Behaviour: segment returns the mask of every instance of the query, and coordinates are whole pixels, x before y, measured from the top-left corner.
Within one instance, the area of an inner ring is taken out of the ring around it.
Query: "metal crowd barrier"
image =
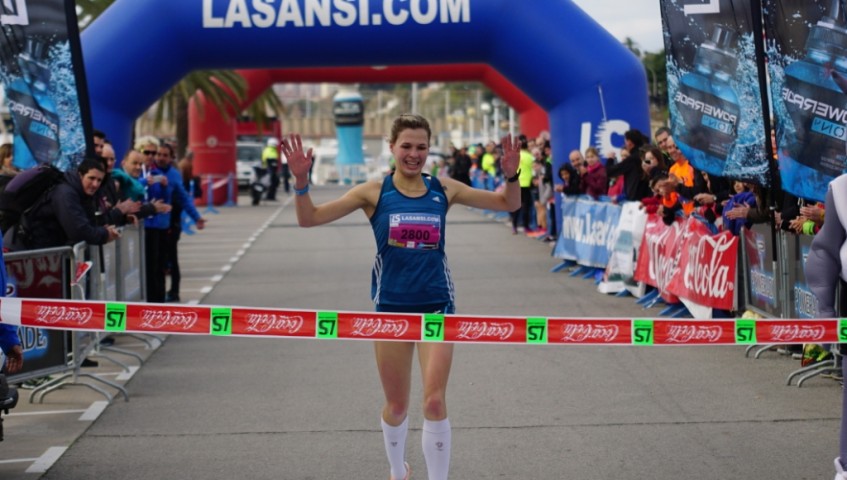
[[[5,261],[11,284],[7,291],[19,297],[92,300],[143,301],[146,297],[144,259],[144,228],[135,226],[124,226],[120,238],[103,246],[91,246],[80,242],[76,246],[24,251],[5,254]],[[10,383],[19,383],[59,375],[32,389],[29,402],[37,400],[40,404],[51,391],[71,385],[80,385],[98,392],[111,401],[114,395],[97,384],[113,388],[128,401],[128,392],[124,387],[95,374],[81,371],[83,361],[91,355],[115,363],[126,371],[130,370],[129,365],[104,352],[134,357],[141,364],[143,358],[134,352],[102,344],[100,334],[89,332],[72,332],[23,327],[19,331],[24,348],[24,371],[8,378]],[[151,348],[163,342],[161,338],[151,335],[127,334],[142,340]],[[80,378],[92,379],[95,383],[81,382]]]

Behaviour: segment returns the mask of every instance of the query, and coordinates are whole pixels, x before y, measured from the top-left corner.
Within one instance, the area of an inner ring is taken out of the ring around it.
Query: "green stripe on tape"
[[[756,333],[756,321],[751,319],[737,319],[735,323],[735,338],[736,344],[757,344]]]
[[[636,345],[654,345],[654,324],[653,320],[643,319],[635,319],[633,322],[632,343]]]
[[[220,336],[228,336],[232,334],[232,308],[212,308],[211,312],[210,331],[211,335]]]
[[[548,333],[547,318],[541,317],[530,317],[526,319],[526,338],[528,344],[548,344]]]
[[[839,343],[847,343],[847,319],[841,318],[840,320],[839,318],[838,339]]]
[[[126,308],[126,304],[120,303],[106,303],[105,308],[104,331],[110,331],[121,332],[126,331],[126,321],[127,317]]]
[[[423,341],[443,342],[445,337],[444,326],[444,315],[434,314],[424,314],[423,335]]]
[[[317,338],[326,339],[338,339],[338,312],[317,312],[317,325],[316,334]]]

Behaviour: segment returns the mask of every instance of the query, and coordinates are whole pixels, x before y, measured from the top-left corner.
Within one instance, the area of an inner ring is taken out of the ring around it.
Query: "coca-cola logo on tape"
[[[594,343],[598,342],[607,343],[613,342],[619,335],[619,326],[612,324],[597,324],[575,323],[569,323],[562,326],[562,341],[570,343]]]
[[[150,309],[142,309],[140,313],[141,327],[154,330],[178,330],[189,331],[194,327],[198,320],[198,316],[196,312],[190,311]]]
[[[464,340],[495,340],[504,341],[510,339],[514,332],[515,328],[512,323],[504,322],[470,321],[459,321],[457,327],[457,338]]]
[[[818,324],[812,324],[808,325],[800,324],[771,324],[768,328],[771,341],[807,343],[819,341],[825,337],[826,330],[825,326]]]
[[[352,329],[350,333],[353,336],[365,337],[386,336],[397,338],[402,338],[409,329],[409,321],[404,319],[397,320],[395,319],[388,319],[377,317],[354,317],[352,320]]]
[[[93,309],[86,307],[76,307],[52,305],[41,305],[36,307],[34,322],[46,325],[54,325],[58,324],[67,325],[75,325],[81,327],[87,324],[93,318]]]
[[[292,335],[300,331],[304,324],[304,318],[299,315],[271,314],[272,313],[249,313],[246,317],[246,324],[245,331],[249,333],[259,333],[263,334],[267,333],[284,334]]]
[[[667,328],[665,341],[668,343],[691,343],[700,342],[715,343],[720,341],[724,333],[723,327],[716,325],[690,325],[672,325]]]

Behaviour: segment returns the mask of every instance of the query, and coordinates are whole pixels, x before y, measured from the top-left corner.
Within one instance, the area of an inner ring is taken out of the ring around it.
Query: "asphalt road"
[[[832,458],[837,455],[841,389],[833,380],[815,378],[801,388],[785,386],[785,378],[800,363],[770,351],[754,361],[740,347],[637,347],[460,345],[457,349],[447,397],[454,439],[451,478],[462,479],[758,479],[820,479],[833,477]],[[131,401],[115,401],[81,433],[46,474],[13,475],[8,478],[79,479],[104,478],[135,479],[190,478],[221,479],[385,479],[388,470],[378,422],[382,399],[370,342],[171,336],[127,383]],[[306,229],[297,227],[291,204],[263,209],[270,222],[202,300],[204,304],[370,311],[369,286],[374,244],[367,219],[360,212],[329,226]],[[538,316],[646,317],[658,315],[659,309],[644,310],[631,299],[598,294],[592,282],[548,271],[559,262],[550,257],[550,246],[518,234],[476,212],[457,206],[448,215],[447,248],[457,288],[458,313]],[[417,479],[427,478],[420,443],[420,389],[417,375],[413,386],[407,458]],[[340,195],[340,188],[312,189],[318,203]],[[239,215],[215,217],[222,233]],[[212,238],[186,239],[181,249]]]

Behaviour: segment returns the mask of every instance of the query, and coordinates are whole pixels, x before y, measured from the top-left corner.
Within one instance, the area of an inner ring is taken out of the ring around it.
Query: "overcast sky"
[[[574,0],[572,1],[622,42],[625,37],[631,37],[644,52],[657,52],[664,48],[663,44],[660,8],[660,0]]]

